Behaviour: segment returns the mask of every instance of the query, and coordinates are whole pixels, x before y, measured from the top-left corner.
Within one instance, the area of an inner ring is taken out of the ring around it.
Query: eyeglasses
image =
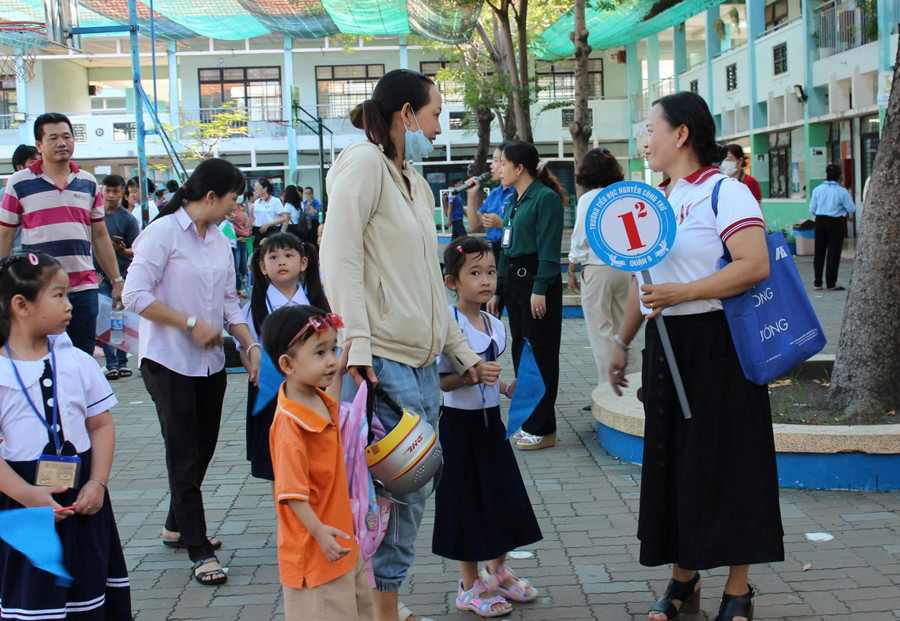
[[[311,329],[317,333],[325,332],[330,329],[339,329],[345,326],[340,316],[334,313],[327,314],[310,317],[306,325],[302,328],[288,344],[285,350],[288,350],[306,333]]]

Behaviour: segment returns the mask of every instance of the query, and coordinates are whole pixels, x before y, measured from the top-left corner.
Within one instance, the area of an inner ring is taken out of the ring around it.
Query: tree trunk
[[[513,109],[518,138],[530,142],[531,134],[530,126],[526,112],[527,101],[523,104],[523,86],[520,81],[520,77],[515,56],[511,26],[508,10],[508,4],[504,3],[502,8],[506,10],[496,11],[499,22],[501,40],[503,44],[505,59],[507,63],[506,69],[509,77],[512,91],[512,99]]]
[[[573,140],[574,154],[574,166],[577,171],[581,161],[589,149],[592,132],[592,126],[589,119],[588,96],[589,58],[593,48],[588,44],[588,33],[585,22],[585,0],[574,0],[574,31],[570,35],[575,47],[575,95],[574,122],[568,127]],[[579,199],[586,190],[581,186],[576,184],[576,194]]]
[[[900,161],[894,155],[900,151],[900,50],[898,56],[885,121],[864,210],[861,215],[856,254],[831,382],[830,394],[834,408],[843,410],[845,420],[851,420],[900,408],[900,358],[897,354],[897,344],[900,339],[900,281],[897,277],[897,265],[900,254],[900,203],[896,200],[900,192]]]
[[[479,175],[487,170],[487,158],[489,154],[491,135],[491,126],[495,116],[493,112],[488,108],[479,107],[472,110],[477,123],[477,130],[478,141],[471,170],[468,171],[470,175],[475,176]]]
[[[520,139],[526,142],[533,143],[530,109],[531,98],[530,71],[528,52],[528,35],[527,22],[528,0],[518,0],[518,9],[515,14],[518,44],[518,65],[519,87],[518,96],[515,101],[517,108],[517,122]]]

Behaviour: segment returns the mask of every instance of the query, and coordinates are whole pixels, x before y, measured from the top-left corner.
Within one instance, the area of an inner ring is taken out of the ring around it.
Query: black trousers
[[[510,259],[505,275],[503,300],[508,312],[512,344],[512,355],[517,376],[519,363],[526,337],[531,343],[534,355],[545,386],[545,394],[531,415],[522,426],[523,431],[534,435],[543,436],[556,431],[555,405],[559,379],[559,360],[562,318],[562,278],[558,274],[546,293],[547,314],[541,319],[533,319],[531,311],[531,299],[534,276],[537,270],[538,260],[536,254]]]
[[[814,241],[815,245],[814,262],[814,286],[822,286],[823,265],[825,270],[825,285],[829,288],[836,286],[839,266],[844,237],[844,218],[818,215],[815,218],[815,236]]]
[[[154,361],[145,358],[141,365],[142,379],[155,404],[166,449],[166,461],[170,490],[170,504],[165,526],[167,530],[179,532],[193,562],[214,555],[214,550],[207,537],[205,516],[201,486],[214,452],[218,436],[226,384],[225,370],[206,377],[195,377],[181,375]]]

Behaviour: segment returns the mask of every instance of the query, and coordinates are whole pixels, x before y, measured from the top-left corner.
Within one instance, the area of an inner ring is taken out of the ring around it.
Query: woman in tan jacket
[[[433,213],[435,202],[430,186],[410,162],[426,158],[440,130],[441,95],[432,80],[418,72],[400,68],[383,75],[370,98],[351,111],[351,123],[366,132],[367,140],[348,146],[335,161],[326,179],[329,207],[321,248],[321,260],[326,288],[333,310],[343,318],[345,326],[339,338],[344,346],[351,344],[343,398],[350,401],[364,375],[380,385],[400,406],[415,411],[436,428],[440,401],[439,377],[435,360],[440,353],[447,356],[468,382],[492,384],[499,377],[499,364],[483,362],[467,345],[458,327],[450,321],[438,258]],[[372,560],[376,582],[375,601],[378,621],[398,621],[398,591],[414,558],[414,543],[424,510],[425,490],[399,497],[406,505],[393,505],[387,535]],[[382,403],[377,414],[387,430],[395,427],[400,417]]]

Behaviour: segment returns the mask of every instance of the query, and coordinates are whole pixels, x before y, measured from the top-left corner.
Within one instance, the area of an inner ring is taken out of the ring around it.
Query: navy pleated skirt
[[[23,555],[0,540],[0,618],[35,619],[72,619],[80,621],[131,621],[132,617],[129,580],[126,565],[109,495],[105,493],[103,508],[92,516],[73,515],[54,525],[62,543],[65,567],[75,580],[69,587],[58,586],[54,576],[33,566]],[[68,506],[74,503],[80,489],[90,479],[91,451],[80,454],[82,461],[77,486],[54,497],[61,506]],[[37,461],[7,462],[25,481],[34,481]],[[0,493],[0,511],[21,508],[21,504]]]
[[[435,520],[432,549],[435,554],[453,560],[476,562],[494,559],[512,550],[542,540],[542,535],[510,444],[505,438],[505,428],[499,406],[487,409],[487,428],[483,412],[442,407],[439,425],[439,436],[443,453],[444,465],[440,482],[435,494]]]

